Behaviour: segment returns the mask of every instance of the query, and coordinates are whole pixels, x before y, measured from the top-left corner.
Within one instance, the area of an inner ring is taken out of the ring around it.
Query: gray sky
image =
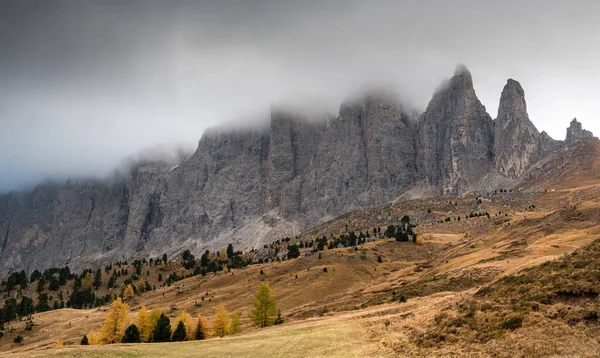
[[[30,185],[44,179],[104,175],[125,158],[155,145],[195,147],[205,127],[234,119],[239,123],[262,118],[272,103],[286,103],[336,113],[341,100],[367,85],[383,84],[395,88],[404,100],[424,109],[438,83],[451,75],[457,62],[465,63],[473,74],[476,91],[492,117],[496,117],[500,93],[508,77],[518,80],[524,87],[531,121],[557,139],[563,139],[570,119],[576,116],[586,128],[600,134],[600,107],[596,104],[600,90],[600,1],[368,1],[348,0],[322,1],[228,0],[202,1],[101,1],[5,0],[0,3],[0,192]]]

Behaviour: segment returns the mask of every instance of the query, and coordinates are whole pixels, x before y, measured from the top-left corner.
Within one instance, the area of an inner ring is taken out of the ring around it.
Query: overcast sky
[[[525,89],[530,118],[540,130],[545,130],[556,139],[563,139],[570,119],[576,116],[586,128],[600,134],[600,46],[600,1],[369,1],[345,0],[325,1],[225,0],[203,1],[99,1],[5,0],[0,2],[0,192],[32,185],[42,179],[105,175],[124,158],[153,146],[183,146],[194,149],[205,127],[234,119],[244,121],[265,118],[265,112],[272,103],[287,103],[336,113],[341,101],[364,86],[381,84],[394,87],[403,99],[424,110],[436,86],[446,77],[451,76],[457,63],[466,63],[473,75],[476,92],[492,117],[496,117],[500,93],[508,77],[518,80]]]

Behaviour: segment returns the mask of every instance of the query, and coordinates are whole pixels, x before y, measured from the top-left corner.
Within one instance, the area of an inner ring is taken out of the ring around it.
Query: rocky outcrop
[[[434,95],[421,119],[419,126],[418,145],[419,151],[417,160],[421,172],[429,183],[437,187],[439,192],[443,194],[457,194],[466,190],[473,184],[484,177],[493,167],[494,129],[494,123],[477,97],[474,90],[471,73],[464,66],[459,65],[454,75],[448,82],[443,84]]]
[[[514,179],[521,175],[527,168],[541,157],[541,147],[542,139],[540,134],[534,125],[530,120],[527,112],[527,108],[524,91],[520,84],[515,80],[509,79],[502,92],[499,105],[498,115],[495,121],[495,139],[494,143],[495,163],[495,169],[501,175],[507,178]]]
[[[565,139],[566,144],[571,144],[578,141],[585,139],[594,137],[592,132],[582,128],[582,125],[575,117],[571,122],[569,127],[567,128],[566,141]]]

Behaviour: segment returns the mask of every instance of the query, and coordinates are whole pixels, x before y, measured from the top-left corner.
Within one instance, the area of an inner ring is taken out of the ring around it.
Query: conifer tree
[[[228,334],[229,328],[229,314],[224,305],[220,304],[215,311],[215,315],[213,319],[213,333],[217,336],[222,337]]]
[[[92,277],[90,272],[88,271],[85,275],[81,283],[81,288],[82,290],[86,290],[90,289],[93,281]]]
[[[126,329],[129,325],[130,321],[129,312],[129,306],[122,302],[120,298],[118,298],[112,303],[110,311],[107,314],[105,321],[102,326],[101,331],[105,342],[110,343],[116,343],[120,342]]]
[[[185,325],[183,321],[179,321],[175,330],[172,335],[171,340],[175,342],[180,341],[185,341],[187,338],[187,334],[186,330]]]
[[[128,285],[127,285],[123,293],[123,299],[125,300],[129,298],[134,296],[135,294],[132,286],[130,284]]]
[[[153,327],[151,325],[146,307],[142,306],[137,316],[136,322],[136,326],[138,327],[140,334],[140,338],[141,342],[146,342],[149,340],[151,333]]]
[[[229,331],[230,334],[238,334],[242,332],[240,325],[240,317],[238,312],[234,311],[231,316],[231,321]]]
[[[199,315],[197,320],[196,323],[195,336],[194,338],[198,340],[208,339],[210,336],[210,327],[208,321],[204,316],[200,315]]]
[[[275,299],[273,296],[270,286],[266,283],[261,283],[256,293],[253,304],[254,306],[249,316],[253,325],[259,327],[266,327],[274,324],[277,312]]]
[[[93,330],[87,334],[87,338],[89,345],[99,345],[104,343],[104,340],[102,332],[97,330]]]
[[[94,277],[93,284],[93,285],[96,290],[101,286],[102,282],[102,273],[100,269],[97,269],[97,270]]]
[[[171,327],[169,318],[163,313],[162,313],[155,326],[153,332],[153,342],[169,342],[171,337]]]
[[[183,322],[184,325],[187,333],[187,339],[189,340],[193,340],[194,338],[194,331],[195,329],[193,320],[191,316],[188,312],[184,311],[182,311],[180,315],[176,318],[174,325],[176,327],[178,326],[179,322]]]
[[[156,327],[161,316],[162,315],[167,313],[164,309],[160,308],[157,307],[152,310],[149,315],[149,320],[150,332],[151,332],[150,336],[152,336],[152,333],[155,328]]]
[[[88,340],[87,335],[84,335],[80,343],[82,345],[89,345],[89,341]]]
[[[138,328],[135,324],[131,324],[126,330],[122,339],[122,343],[139,343],[141,342],[139,329]]]

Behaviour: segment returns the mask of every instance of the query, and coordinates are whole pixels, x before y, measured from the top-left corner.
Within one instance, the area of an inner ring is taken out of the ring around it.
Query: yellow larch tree
[[[134,296],[135,294],[135,293],[131,284],[127,285],[123,293],[123,299],[126,300],[129,298]]]
[[[116,343],[120,342],[126,329],[130,325],[129,306],[125,303],[123,303],[121,299],[117,298],[111,305],[111,310],[107,313],[105,321],[102,326],[101,330],[104,340],[108,343]]]
[[[239,311],[234,311],[231,316],[231,321],[229,329],[229,334],[238,334],[242,332],[240,325],[240,316],[238,312]]]
[[[145,291],[146,287],[146,282],[143,278],[139,278],[141,279],[136,283],[136,287],[137,291],[141,293]]]
[[[213,333],[217,336],[222,337],[228,334],[229,330],[229,314],[227,310],[223,304],[217,306],[213,320]]]
[[[136,326],[137,326],[140,333],[140,340],[143,342],[148,342],[153,327],[152,327],[146,307],[142,306],[137,316],[136,322]]]
[[[89,345],[100,345],[105,343],[104,338],[102,332],[101,332],[97,330],[93,330],[87,334],[88,342]]]
[[[92,274],[89,272],[88,271],[81,282],[81,286],[82,290],[86,290],[90,288],[93,281]]]

